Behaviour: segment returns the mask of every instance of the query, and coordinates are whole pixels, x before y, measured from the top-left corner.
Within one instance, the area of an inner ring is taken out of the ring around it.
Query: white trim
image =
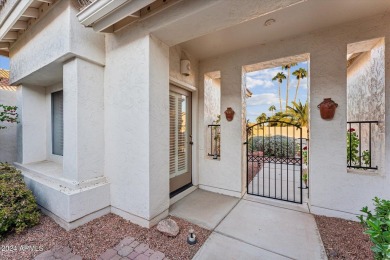
[[[156,0],[101,0],[94,2],[88,6],[83,10],[77,14],[79,21],[85,26],[92,26],[94,30],[100,32],[106,29],[126,17],[130,16],[138,11],[154,2]]]
[[[95,23],[94,23],[93,27],[94,31],[98,31],[100,32],[104,30],[123,19],[147,6],[155,1],[156,0],[134,0],[129,2],[128,2],[123,5],[115,10],[109,13],[103,18]]]
[[[173,77],[169,77],[169,81],[170,83],[182,88],[191,92],[196,92],[197,90],[197,88],[185,82],[179,80]]]
[[[242,197],[241,194],[241,192],[224,189],[219,188],[211,186],[200,184],[199,183],[199,188],[204,190],[212,192],[229,196],[240,198]]]
[[[102,18],[106,15],[122,5],[129,1],[130,0],[98,0],[100,1],[95,1],[89,5],[84,9],[77,14],[77,16],[80,22],[81,23],[86,26],[90,26],[91,25]]]
[[[15,5],[14,3],[15,6],[10,12],[8,16],[5,20],[2,21],[0,28],[0,40],[2,40],[5,36],[12,28],[12,27],[34,1],[35,0],[31,0],[25,1],[27,0],[23,1],[18,1]]]

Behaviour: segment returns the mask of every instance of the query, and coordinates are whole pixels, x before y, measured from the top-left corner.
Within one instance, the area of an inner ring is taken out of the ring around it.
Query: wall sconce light
[[[190,61],[188,60],[181,60],[181,64],[180,69],[181,74],[185,76],[189,76],[191,71]]]

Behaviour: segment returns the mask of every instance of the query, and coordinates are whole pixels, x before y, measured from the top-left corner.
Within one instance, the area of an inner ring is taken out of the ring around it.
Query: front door
[[[170,120],[169,124],[170,130],[169,164],[170,184],[170,193],[174,192],[187,185],[191,184],[192,181],[191,166],[192,159],[191,154],[192,149],[191,144],[192,133],[191,130],[191,92],[185,90],[170,84],[169,103]]]

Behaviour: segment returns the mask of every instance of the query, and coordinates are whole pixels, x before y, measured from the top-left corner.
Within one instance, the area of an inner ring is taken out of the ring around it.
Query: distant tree
[[[252,135],[252,128],[250,128],[250,121],[248,118],[246,121],[247,135],[250,136]]]
[[[301,79],[303,79],[307,77],[307,72],[304,68],[300,68],[296,70],[292,73],[295,77],[296,75],[296,79],[298,80],[297,84],[296,89],[294,100],[294,102],[296,102],[297,94],[298,96],[298,91]]]
[[[286,118],[288,119],[290,123],[298,125],[301,127],[307,127],[308,125],[308,102],[307,102],[303,105],[299,100],[299,103],[293,102],[292,101],[293,107],[289,106],[287,107],[287,111],[281,115],[281,118]]]
[[[286,96],[286,110],[287,110],[289,95],[289,89],[290,77],[290,73],[291,67],[295,66],[298,64],[296,63],[291,63],[289,64],[284,65],[283,64],[282,69],[287,70],[287,79]]]
[[[282,108],[282,104],[281,89],[281,85],[284,79],[286,79],[286,77],[284,73],[282,72],[278,72],[276,76],[273,79],[272,77],[272,81],[278,81],[279,96],[280,110],[280,111],[284,110]]]
[[[257,123],[261,123],[267,121],[267,119],[268,119],[266,114],[264,113],[261,114],[261,115],[256,118]]]
[[[287,119],[283,118],[284,113],[280,111],[278,112],[277,112],[272,116],[268,120],[272,122],[268,125],[271,126],[280,126],[282,121],[283,122]]]
[[[18,115],[16,112],[17,107],[15,106],[8,106],[1,104],[0,105],[0,122],[17,123],[18,123]],[[5,126],[1,126],[0,124],[0,129],[3,129],[7,127]]]
[[[271,105],[268,110],[272,113],[272,117],[274,114],[274,110],[275,112],[276,108],[274,105]]]

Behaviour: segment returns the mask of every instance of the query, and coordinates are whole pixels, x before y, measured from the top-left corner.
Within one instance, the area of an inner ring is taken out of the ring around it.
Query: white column
[[[225,189],[241,194],[241,187],[242,178],[241,173],[243,145],[242,138],[242,89],[241,85],[242,73],[242,66],[232,64],[231,66],[226,66],[221,72],[221,160],[224,170],[219,177],[219,187]],[[227,121],[224,113],[229,106],[235,111],[234,118],[231,122]]]
[[[149,60],[149,120],[150,124],[149,129],[149,177],[150,209],[149,218],[153,218],[165,210],[169,208],[169,50],[167,46],[162,43],[157,39],[150,37],[149,44],[149,49],[150,53]]]
[[[108,48],[105,75],[105,114],[106,144],[105,171],[111,184],[111,203],[113,212],[143,226],[148,226],[166,213],[169,206],[169,150],[169,115],[168,111],[169,91],[169,51],[168,46],[148,35],[131,39],[122,39],[118,36],[107,36]],[[126,41],[125,45],[122,41]]]
[[[64,152],[63,159],[64,177],[71,180],[82,181],[102,176],[104,175],[104,95],[103,87],[104,85],[104,69],[103,67],[78,58],[75,58],[63,64],[64,115]]]
[[[19,86],[17,93],[17,104],[20,124],[18,124],[17,132],[18,152],[18,162],[24,164],[34,162],[42,161],[46,159],[46,111],[45,88],[34,86]]]

